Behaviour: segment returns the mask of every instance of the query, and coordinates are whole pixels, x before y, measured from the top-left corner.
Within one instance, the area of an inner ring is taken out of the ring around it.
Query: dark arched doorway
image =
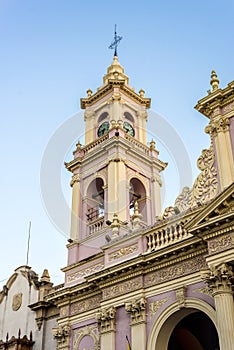
[[[218,337],[216,329],[214,325],[208,316],[202,312],[198,311],[190,314],[182,319],[176,326],[173,331],[170,337],[168,345],[168,350],[219,350],[219,344]]]

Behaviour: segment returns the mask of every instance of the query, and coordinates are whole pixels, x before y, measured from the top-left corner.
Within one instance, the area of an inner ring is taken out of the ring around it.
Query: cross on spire
[[[117,56],[117,47],[120,42],[122,39],[122,37],[117,35],[116,29],[116,25],[115,23],[115,28],[114,39],[109,47],[109,49],[114,49],[114,56]]]

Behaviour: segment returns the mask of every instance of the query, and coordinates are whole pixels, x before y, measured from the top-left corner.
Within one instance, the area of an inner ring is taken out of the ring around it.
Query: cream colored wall
[[[5,340],[7,332],[9,335],[9,337],[14,336],[18,336],[19,327],[21,330],[21,337],[25,334],[29,337],[31,330],[34,334],[36,329],[35,316],[34,312],[31,311],[28,305],[36,302],[38,298],[38,292],[33,285],[30,286],[27,279],[21,274],[21,270],[24,270],[24,267],[16,269],[17,276],[13,284],[9,288],[7,296],[5,296],[0,305],[0,339]],[[20,307],[17,311],[14,311],[12,307],[13,298],[17,293],[22,293],[22,303]]]

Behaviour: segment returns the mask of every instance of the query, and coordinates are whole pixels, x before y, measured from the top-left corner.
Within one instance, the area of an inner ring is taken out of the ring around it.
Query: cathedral
[[[64,284],[54,286],[46,268],[40,278],[29,266],[19,266],[0,291],[0,350],[124,350],[234,350],[234,303],[233,298],[234,274],[234,81],[221,90],[215,70],[211,74],[211,89],[205,97],[199,100],[195,108],[208,119],[205,131],[210,136],[210,148],[202,150],[197,162],[199,173],[191,188],[185,186],[172,205],[164,210],[161,206],[162,174],[167,165],[160,157],[155,141],[147,142],[147,117],[151,102],[142,88],[138,93],[129,85],[129,79],[116,55],[103,78],[103,83],[94,94],[89,88],[86,98],[81,98],[81,107],[84,111],[85,131],[84,146],[78,141],[71,160],[64,165],[71,174],[72,203],[71,208],[71,227],[67,247],[68,255],[67,266],[63,267]]]

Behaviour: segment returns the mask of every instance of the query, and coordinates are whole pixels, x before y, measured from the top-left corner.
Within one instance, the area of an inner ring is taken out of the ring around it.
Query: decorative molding
[[[125,304],[125,308],[128,313],[130,314],[131,318],[131,323],[132,325],[144,322],[146,321],[146,301],[144,297],[141,298],[137,300],[134,300],[130,302]]]
[[[199,256],[192,258],[189,260],[183,261],[172,266],[163,268],[159,270],[152,273],[149,273],[145,278],[145,285],[146,287],[158,284],[167,281],[195,272],[199,271],[207,267],[206,260],[204,256]]]
[[[197,177],[195,181],[192,189],[187,188],[189,187],[184,187],[181,194],[176,198],[175,205],[179,210],[181,212],[199,205],[206,203],[215,197],[218,193],[218,188],[217,171],[215,167],[215,158],[214,151],[212,143],[210,147],[211,148],[202,150],[201,156],[197,159],[197,165],[201,172]]]
[[[154,317],[156,313],[162,306],[164,304],[169,300],[169,298],[166,298],[152,302],[149,304],[150,320]]]
[[[231,233],[215,239],[208,241],[208,250],[210,254],[215,253],[229,249],[232,247],[234,247],[234,234],[232,231]]]
[[[71,315],[79,314],[80,313],[90,310],[94,309],[100,306],[101,298],[101,296],[95,296],[95,297],[88,299],[86,299],[82,301],[77,302],[71,305],[70,312]]]
[[[109,299],[116,296],[125,294],[131,292],[140,288],[142,288],[142,284],[143,284],[141,276],[135,278],[116,285],[110,287],[103,290],[103,298],[104,300]]]
[[[96,315],[96,319],[101,328],[101,332],[104,333],[112,331],[116,330],[115,329],[115,317],[116,311],[115,307],[111,307],[108,309],[101,309]]]
[[[14,295],[12,301],[12,310],[15,311],[19,310],[22,304],[22,299],[23,293],[18,293]]]
[[[67,305],[60,308],[60,317],[65,317],[69,315],[69,306]]]
[[[177,302],[180,310],[181,309],[185,307],[186,292],[187,288],[188,287],[184,286],[180,288],[179,288],[176,290],[175,291]]]
[[[221,293],[231,293],[232,295],[232,289],[234,282],[234,274],[232,270],[232,267],[225,263],[215,266],[213,266],[209,269],[208,269],[201,271],[201,278],[206,282],[208,286],[212,291],[212,295],[214,296]]]
[[[129,246],[124,247],[114,252],[109,254],[108,257],[108,261],[112,261],[117,260],[128,255],[138,251],[138,243],[136,243]]]
[[[97,326],[87,326],[82,328],[76,329],[73,332],[73,348],[74,350],[78,350],[79,348],[80,343],[83,337],[88,336],[89,336],[93,339],[94,345],[94,346],[93,350],[99,350],[100,348],[99,341],[100,343],[100,337],[99,332]]]
[[[69,283],[77,281],[84,278],[85,277],[101,270],[104,268],[104,264],[100,263],[99,263],[95,265],[80,271],[78,271],[66,276],[66,283]]]

